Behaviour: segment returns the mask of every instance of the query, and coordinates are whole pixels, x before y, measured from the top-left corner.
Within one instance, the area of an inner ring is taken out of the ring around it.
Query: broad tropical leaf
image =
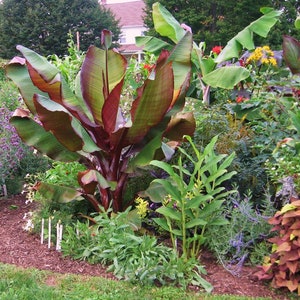
[[[80,155],[75,152],[72,152],[59,143],[52,133],[48,132],[40,125],[31,119],[29,117],[29,113],[23,110],[18,109],[14,114],[10,121],[13,124],[22,140],[30,146],[32,146],[42,153],[55,160],[69,162],[79,160]]]
[[[37,188],[40,194],[46,199],[51,199],[54,201],[66,203],[69,202],[76,200],[83,200],[82,193],[72,188],[61,186],[45,183],[38,183],[38,184]]]
[[[153,12],[152,12],[155,29],[161,36],[164,36],[169,38],[175,43],[176,43],[180,40],[181,40],[185,33],[185,31],[180,25],[177,20],[173,17],[167,9],[160,4],[160,3],[157,2],[152,5]]]
[[[283,37],[283,57],[287,65],[293,74],[299,74],[300,72],[300,42],[294,38],[286,35],[284,36]]]
[[[253,40],[253,33],[263,37],[266,37],[271,28],[276,24],[279,18],[283,11],[279,11],[267,8],[262,8],[261,11],[264,15],[250,24],[250,25],[246,27],[241,31],[233,38],[229,41],[225,47],[218,56],[214,62],[219,63],[229,60],[233,58],[238,58],[240,55],[243,48],[250,50],[253,50],[255,47]]]
[[[250,73],[250,71],[243,67],[235,66],[225,66],[227,67],[222,67],[218,68],[211,72],[203,76],[202,79],[206,84],[212,87],[217,88],[217,87],[227,89],[233,89],[240,81],[244,80],[249,77]]]

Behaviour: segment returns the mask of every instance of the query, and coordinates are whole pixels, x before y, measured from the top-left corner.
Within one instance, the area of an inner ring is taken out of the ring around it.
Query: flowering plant
[[[212,49],[212,53],[216,54],[214,55],[219,55],[220,54],[222,50],[222,46],[214,46]]]
[[[257,47],[254,51],[248,58],[246,62],[249,63],[253,63],[257,65],[258,66],[262,65],[266,65],[277,66],[277,62],[273,52],[270,48],[269,46],[265,46],[261,47]]]
[[[18,167],[20,161],[24,155],[24,147],[16,131],[13,127],[9,122],[10,117],[12,116],[12,112],[11,112],[5,107],[0,108],[0,141],[2,150],[0,153],[0,178],[4,179],[12,174]]]

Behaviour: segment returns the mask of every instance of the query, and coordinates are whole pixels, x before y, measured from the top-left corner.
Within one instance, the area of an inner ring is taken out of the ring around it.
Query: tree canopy
[[[108,29],[113,32],[115,42],[119,39],[120,30],[118,22],[110,11],[99,5],[98,0],[49,0],[45,1],[25,0],[3,0],[0,4],[0,57],[5,58],[10,58],[16,54],[16,45],[20,44],[29,48],[43,55],[48,55],[53,54],[62,55],[67,54],[67,43],[69,31],[75,37],[77,32],[79,32],[80,38],[80,46],[81,50],[86,51],[89,45],[93,44],[99,47],[100,43],[100,37],[102,29]]]
[[[300,6],[300,1],[296,0],[287,1],[269,0],[242,0],[238,1],[234,0],[212,0],[208,1],[200,0],[160,0],[159,2],[181,23],[185,23],[191,27],[193,32],[194,40],[198,43],[202,41],[206,42],[208,50],[216,45],[225,46],[228,41],[252,22],[262,16],[260,9],[262,7],[272,7],[276,9],[283,9],[284,11],[281,17],[280,23],[273,28],[266,42],[275,47],[279,47],[282,42],[282,34],[292,34],[295,38],[300,38],[300,32],[294,29],[294,21],[299,10]],[[149,34],[154,35],[152,16],[151,17],[153,3],[158,2],[155,0],[145,0],[146,6],[146,15],[144,20],[145,24],[149,29]],[[257,39],[257,45],[262,41]]]

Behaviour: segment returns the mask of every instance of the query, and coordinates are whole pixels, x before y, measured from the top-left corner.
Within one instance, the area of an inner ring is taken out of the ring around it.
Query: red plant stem
[[[83,197],[92,204],[92,205],[97,212],[101,212],[101,210],[99,206],[99,204],[95,197],[91,195],[85,194],[83,194]]]

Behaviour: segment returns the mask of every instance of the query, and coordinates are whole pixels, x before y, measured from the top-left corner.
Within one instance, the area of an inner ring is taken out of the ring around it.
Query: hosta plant
[[[127,66],[127,62],[124,56],[111,48],[111,32],[104,30],[101,37],[103,49],[91,46],[87,52],[77,79],[74,93],[56,67],[35,52],[22,46],[16,46],[24,57],[15,57],[6,68],[7,75],[17,84],[28,109],[17,109],[11,121],[24,141],[52,159],[62,161],[78,161],[86,167],[85,171],[77,173],[81,188],[77,189],[41,183],[38,187],[40,192],[46,191],[51,193],[56,200],[69,201],[83,197],[92,203],[96,211],[100,211],[99,204],[107,210],[111,205],[115,212],[123,210],[132,203],[123,203],[123,195],[128,177],[137,167],[147,165],[154,157],[161,158],[172,155],[172,147],[182,140],[183,134],[192,134],[196,125],[192,113],[181,113],[190,76],[190,56],[192,48],[192,36],[190,32],[186,32],[176,46],[170,51],[162,50],[150,76],[136,92],[137,96],[131,106],[129,119],[124,117],[120,103],[120,98]]]
[[[272,230],[278,234],[269,240],[273,244],[272,249],[272,254],[266,258],[261,270],[256,274],[258,278],[272,280],[272,286],[276,288],[280,288],[284,287],[289,289],[291,292],[296,291],[300,296],[300,200],[296,197],[291,197],[290,203],[287,204],[271,218],[269,219],[269,223],[274,226]]]

